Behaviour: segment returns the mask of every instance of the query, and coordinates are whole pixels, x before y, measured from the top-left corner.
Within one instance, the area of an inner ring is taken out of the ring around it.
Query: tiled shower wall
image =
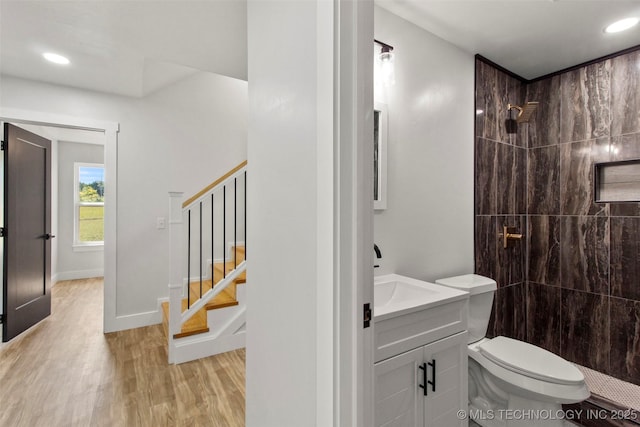
[[[593,202],[593,162],[640,158],[640,50],[530,84],[501,91],[505,81],[519,82],[479,60],[476,65],[476,105],[484,111],[476,117],[476,272],[497,278],[500,288],[497,295],[491,332],[526,340],[580,364],[636,384],[640,384],[640,203],[598,204]],[[518,104],[524,101],[536,101],[540,103],[531,123],[519,126],[519,133],[511,138],[503,134],[507,102]],[[525,241],[506,251],[495,243],[501,221],[518,226],[525,234]],[[512,193],[524,200],[515,203],[510,217],[498,207],[498,200]],[[501,161],[499,152],[508,149],[525,151],[523,162],[516,153],[511,160]],[[519,270],[521,274],[504,274]]]
[[[490,333],[506,335],[524,340],[526,331],[523,320],[525,307],[522,303],[526,289],[525,248],[521,241],[508,251],[502,249],[498,236],[503,225],[515,226],[521,231],[526,223],[526,164],[527,160],[526,135],[523,128],[516,134],[507,134],[504,125],[508,102],[520,105],[525,96],[525,88],[520,81],[483,62],[476,61],[476,130],[475,153],[475,255],[476,273],[493,278],[498,282]]]

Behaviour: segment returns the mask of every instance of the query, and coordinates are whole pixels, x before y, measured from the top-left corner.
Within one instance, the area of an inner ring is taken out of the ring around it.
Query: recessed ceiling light
[[[615,33],[623,31],[629,29],[639,23],[639,19],[635,17],[629,17],[631,18],[626,18],[615,22],[606,27],[605,30],[606,33]]]
[[[48,52],[43,54],[43,57],[49,61],[58,64],[62,65],[66,65],[70,63],[69,59],[61,55],[54,53]]]

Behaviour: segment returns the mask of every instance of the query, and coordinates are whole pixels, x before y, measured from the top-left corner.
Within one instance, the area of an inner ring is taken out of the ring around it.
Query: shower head
[[[518,110],[518,115],[516,119],[517,123],[528,123],[530,120],[532,115],[536,110],[538,106],[538,102],[528,102],[521,107],[513,104],[508,104],[508,109],[509,113],[512,109]]]

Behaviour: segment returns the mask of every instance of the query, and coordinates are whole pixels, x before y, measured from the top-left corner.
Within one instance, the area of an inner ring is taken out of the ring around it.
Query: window
[[[74,196],[75,210],[75,221],[74,246],[79,247],[102,246],[104,242],[104,165],[100,164],[75,163]]]

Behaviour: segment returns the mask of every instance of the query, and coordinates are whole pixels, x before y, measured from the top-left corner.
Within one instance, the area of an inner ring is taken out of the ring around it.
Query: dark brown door
[[[51,311],[50,280],[51,228],[51,201],[50,188],[51,154],[51,142],[39,136],[13,125],[5,123],[4,130],[4,228],[3,310],[4,316],[2,339],[6,342],[49,315]]]

